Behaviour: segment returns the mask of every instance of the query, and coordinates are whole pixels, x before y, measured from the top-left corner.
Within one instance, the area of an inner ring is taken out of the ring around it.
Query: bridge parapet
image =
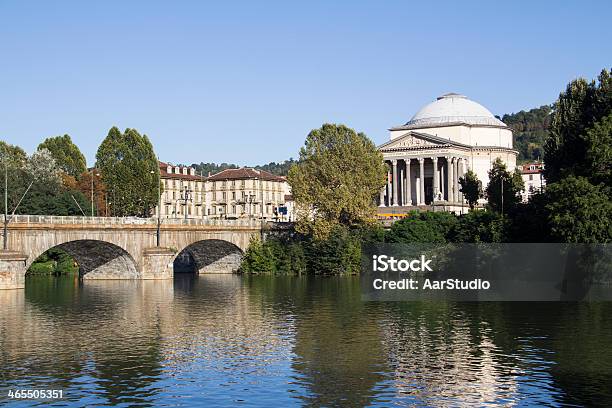
[[[25,224],[58,224],[83,225],[157,225],[157,218],[153,217],[149,218],[131,217],[98,217],[76,216],[27,215],[14,215],[10,223]],[[234,220],[216,219],[202,219],[190,218],[186,219],[168,218],[161,218],[161,225],[215,226],[230,227],[261,228],[263,224],[261,221],[252,219],[238,219]]]

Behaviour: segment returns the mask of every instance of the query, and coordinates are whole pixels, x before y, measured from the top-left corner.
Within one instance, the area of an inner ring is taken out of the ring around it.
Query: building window
[[[225,202],[226,198],[226,192],[223,192],[222,194],[222,198]]]
[[[232,192],[232,200],[236,200],[236,192],[234,192],[236,191]]]
[[[533,175],[529,175],[529,180],[532,181],[533,179]]]

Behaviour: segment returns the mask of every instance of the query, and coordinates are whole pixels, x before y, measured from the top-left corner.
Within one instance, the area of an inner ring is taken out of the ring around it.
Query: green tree
[[[588,154],[590,147],[587,130],[592,128],[601,120],[612,112],[612,71],[605,69],[600,74],[597,82],[593,81],[589,82],[582,78],[575,80],[568,84],[565,92],[561,93],[555,104],[550,134],[545,143],[545,175],[548,183],[554,183],[569,175],[591,177],[590,171],[593,165],[589,160]]]
[[[514,209],[521,200],[520,194],[524,187],[524,183],[519,173],[515,172],[511,173],[507,171],[506,165],[497,157],[489,173],[489,181],[485,192],[488,202],[489,208],[494,211],[504,213],[508,213],[508,211]],[[503,209],[502,206],[502,196],[503,198]]]
[[[27,153],[18,146],[8,144],[0,140],[0,153],[2,160],[0,171],[2,182],[2,187],[0,191],[1,204],[4,208],[4,174],[6,171],[7,177],[7,187],[8,193],[7,201],[9,214],[14,209],[21,197],[25,192],[29,183],[30,178],[26,172]]]
[[[100,170],[102,180],[111,199],[112,213],[116,216],[150,216],[152,210],[157,204],[159,166],[151,143],[146,135],[141,135],[134,129],[127,129],[122,134],[117,127],[113,127],[109,131],[107,136],[100,146],[96,154],[97,166]]]
[[[293,164],[298,163],[292,158],[289,159],[282,162],[277,163],[275,162],[271,162],[267,164],[255,166],[255,169],[267,171],[275,175],[283,176],[287,176],[289,170]]]
[[[491,243],[506,242],[506,233],[508,225],[507,219],[503,217],[498,213],[486,210],[474,210],[460,216],[457,223],[449,234],[451,242],[480,243],[480,242]]]
[[[24,164],[27,158],[27,154],[21,147],[9,144],[3,141],[0,141],[0,155],[2,155],[2,159],[7,161],[9,165],[19,166]]]
[[[202,162],[199,164],[194,163],[190,166],[195,169],[197,173],[206,176],[209,174],[214,174],[226,169],[236,169],[240,167],[235,164],[223,163],[219,164],[213,163],[206,163]]]
[[[463,194],[469,205],[472,210],[479,199],[483,197],[482,183],[478,178],[476,174],[471,169],[466,172],[465,177],[459,177],[460,190]]]
[[[457,218],[452,214],[444,212],[413,212],[406,217],[392,224],[391,228],[385,235],[385,241],[392,243],[446,243],[449,232],[457,225]]]
[[[549,212],[549,221],[553,239],[558,242],[585,243],[607,243],[612,242],[612,200],[610,200],[610,188],[603,185],[593,185],[584,177],[570,176],[548,186],[546,191],[547,203],[546,207]]]
[[[312,273],[326,275],[359,274],[361,268],[361,241],[358,234],[342,224],[335,224],[329,233],[325,238],[310,240],[306,247],[306,251],[308,270]]]
[[[0,146],[3,152],[10,152],[6,162],[8,171],[8,209],[9,213],[16,209],[15,214],[52,215],[82,215],[75,200],[82,206],[86,207],[88,203],[80,192],[68,189],[61,185],[61,172],[50,152],[45,149],[38,150],[28,158],[21,148],[14,146],[9,147],[5,144]],[[0,200],[4,201],[4,190],[2,187],[0,194]],[[22,197],[21,205],[16,207]]]
[[[508,242],[538,243],[551,241],[550,235],[549,212],[546,207],[547,203],[547,198],[545,194],[540,192],[534,192],[527,203],[523,203],[517,206],[516,209],[509,214],[511,218],[508,233]]]
[[[607,187],[612,187],[612,112],[597,123],[590,129],[586,133],[585,140],[587,141],[586,164],[589,167],[588,172],[590,180],[594,184],[604,183]]]
[[[326,238],[337,225],[351,226],[374,221],[376,209],[374,202],[385,182],[385,169],[381,153],[377,151],[376,146],[362,133],[358,133],[344,125],[324,124],[321,128],[311,131],[307,137],[304,145],[300,150],[299,162],[290,168],[288,178],[296,204],[298,215],[297,230],[303,233],[312,234],[317,239]]]
[[[275,260],[270,247],[265,246],[258,237],[253,237],[250,241],[249,246],[243,258],[240,270],[246,273],[255,274],[275,273],[276,269]]]
[[[84,156],[76,145],[72,142],[71,137],[67,134],[64,135],[48,138],[38,145],[38,150],[47,149],[55,160],[60,169],[65,173],[75,178],[79,178],[80,175],[86,171],[86,161]]]

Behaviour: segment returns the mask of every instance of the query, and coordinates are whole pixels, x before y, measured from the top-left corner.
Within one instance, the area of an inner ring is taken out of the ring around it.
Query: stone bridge
[[[72,256],[79,266],[79,272],[83,279],[168,279],[173,277],[173,264],[177,257],[190,259],[199,273],[231,273],[237,271],[243,253],[247,248],[252,236],[261,235],[262,222],[255,220],[162,219],[160,225],[160,242],[157,246],[157,218],[75,217],[16,215],[8,225],[8,249],[0,251],[0,289],[10,289],[25,288],[25,272],[39,256],[51,248],[60,248]]]

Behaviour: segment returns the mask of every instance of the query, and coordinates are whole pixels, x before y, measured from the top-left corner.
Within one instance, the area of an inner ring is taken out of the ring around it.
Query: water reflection
[[[608,405],[612,400],[612,358],[608,350],[612,340],[612,308],[609,304],[439,303],[361,303],[358,278],[290,278],[183,275],[172,281],[81,281],[68,278],[30,278],[24,291],[0,291],[0,399],[12,388],[63,389],[67,400],[75,405],[115,404],[128,406],[193,405],[231,405],[239,402],[270,406],[302,405],[307,406],[472,405]]]

